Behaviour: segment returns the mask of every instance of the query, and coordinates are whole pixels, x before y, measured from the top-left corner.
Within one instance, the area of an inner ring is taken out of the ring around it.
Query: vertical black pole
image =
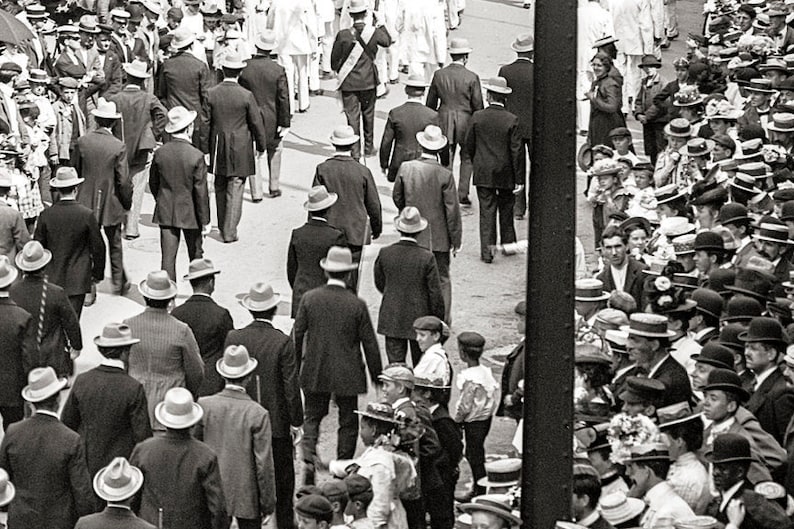
[[[552,529],[555,521],[570,518],[572,458],[573,370],[573,319],[574,245],[576,205],[576,38],[577,0],[535,0],[535,20],[534,110],[529,200],[529,244],[527,278],[527,296],[522,498],[523,527],[535,529]]]

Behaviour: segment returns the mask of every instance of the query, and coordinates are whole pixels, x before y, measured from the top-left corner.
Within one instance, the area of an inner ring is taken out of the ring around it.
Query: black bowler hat
[[[710,251],[724,251],[724,242],[721,236],[715,232],[709,231],[705,231],[698,233],[695,239],[694,248],[697,252],[699,250]]]
[[[756,317],[751,320],[747,331],[739,335],[739,339],[744,342],[755,342],[781,344],[785,346],[787,342],[785,338],[783,328],[780,322],[774,318],[762,317]]]
[[[734,362],[733,352],[727,347],[715,341],[710,341],[705,344],[699,354],[692,355],[691,360],[723,369],[732,370]]]
[[[731,292],[726,290],[726,287],[734,284],[736,276],[735,270],[719,268],[710,272],[708,279],[709,288],[715,291],[719,294],[726,297],[731,295]]]
[[[729,323],[721,329],[718,341],[718,343],[730,349],[736,353],[744,354],[744,343],[738,337],[741,333],[745,331],[747,327],[740,323]]]
[[[717,219],[717,221],[722,225],[735,222],[749,221],[748,209],[741,204],[734,202],[725,204],[721,207]]]
[[[721,317],[723,306],[723,299],[717,291],[705,288],[699,288],[694,290],[690,298],[698,304],[695,310],[717,318]]]
[[[750,394],[743,388],[741,379],[737,373],[731,369],[726,369],[718,368],[713,370],[709,373],[706,386],[702,388],[703,392],[714,390],[730,392],[736,395],[742,403],[750,399]]]
[[[789,200],[791,201],[784,202],[781,208],[780,220],[784,221],[794,220],[794,200]]]
[[[714,439],[713,448],[709,458],[710,462],[714,464],[736,462],[745,462],[752,461],[751,450],[749,440],[740,434],[730,433],[726,433],[718,436]]]
[[[665,386],[660,380],[634,376],[631,376],[626,379],[626,388],[620,393],[619,397],[621,401],[632,404],[646,403],[657,404],[661,399],[665,391]]]
[[[749,323],[753,318],[761,316],[763,311],[763,307],[760,302],[753,298],[745,295],[735,295],[728,301],[726,309],[726,316],[721,320],[725,322],[736,322]]]

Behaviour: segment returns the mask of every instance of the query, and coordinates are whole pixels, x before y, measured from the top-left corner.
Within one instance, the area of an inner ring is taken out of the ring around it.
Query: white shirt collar
[[[404,403],[410,401],[409,397],[402,397],[395,400],[392,404],[392,408],[395,409],[397,408]]]
[[[60,418],[58,414],[49,410],[42,410],[44,409],[39,410],[37,409],[34,413],[39,414],[51,416],[59,420],[60,420]]]
[[[429,408],[429,410],[431,414],[434,413],[435,410],[439,408],[440,404],[436,404],[438,403],[431,405]]]
[[[400,238],[400,242],[401,241],[417,242],[417,239],[413,237],[405,236],[401,236]]]
[[[318,216],[310,216],[311,220],[315,220],[327,223],[328,222],[326,218]]]
[[[736,493],[742,486],[743,482],[740,480],[726,491],[722,494],[722,498],[720,507],[720,511],[724,511],[728,503]]]
[[[225,388],[234,391],[243,392],[241,393],[246,393],[246,389],[243,387],[235,384],[227,383],[226,382]]]
[[[332,278],[328,278],[327,285],[339,286],[344,288],[348,288],[345,282],[341,280]]]
[[[107,506],[110,507],[114,508],[123,509],[130,511],[131,511],[131,507],[130,506],[118,503],[108,502]]]
[[[575,521],[580,525],[587,527],[589,527],[597,521],[599,517],[599,511],[595,510],[582,519]]]
[[[125,368],[124,362],[119,359],[103,358],[99,365],[103,365],[102,366],[118,368],[123,369]]]
[[[657,363],[649,369],[648,378],[652,378],[664,361],[670,356],[668,352],[658,363]]]

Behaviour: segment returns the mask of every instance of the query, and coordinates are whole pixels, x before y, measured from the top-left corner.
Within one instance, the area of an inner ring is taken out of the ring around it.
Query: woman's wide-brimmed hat
[[[367,405],[365,410],[356,410],[355,413],[363,417],[394,424],[402,424],[402,422],[395,418],[394,410],[390,404],[370,402]]]

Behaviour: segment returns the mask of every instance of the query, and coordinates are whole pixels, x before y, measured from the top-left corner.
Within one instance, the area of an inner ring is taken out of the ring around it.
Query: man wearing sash
[[[361,122],[363,118],[364,140],[364,154],[370,156],[375,155],[377,151],[374,146],[374,121],[376,89],[379,82],[375,59],[379,47],[389,47],[392,43],[392,38],[384,27],[373,27],[366,24],[367,0],[351,0],[349,12],[353,20],[353,27],[342,30],[337,34],[331,53],[331,67],[337,73],[338,89],[341,93],[344,110],[349,125],[360,135]],[[352,148],[352,158],[361,159],[361,145],[358,141]]]

